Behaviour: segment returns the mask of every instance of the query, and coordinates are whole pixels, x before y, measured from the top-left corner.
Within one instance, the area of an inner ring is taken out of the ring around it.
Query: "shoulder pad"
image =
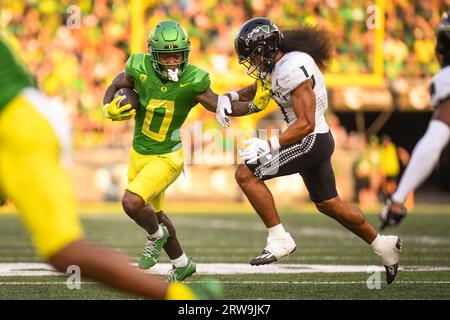
[[[315,63],[312,57],[308,54],[301,52],[293,52],[287,53],[285,57],[280,60],[281,65],[279,67],[277,78],[275,79],[275,83],[282,88],[286,90],[291,91],[298,87],[301,84],[312,77],[314,73],[315,69]]]

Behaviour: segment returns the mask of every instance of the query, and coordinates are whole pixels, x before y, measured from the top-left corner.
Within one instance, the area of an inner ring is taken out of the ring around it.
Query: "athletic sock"
[[[371,244],[371,245],[375,252],[380,252],[384,245],[383,238],[384,237],[379,234],[377,234],[376,238],[375,238]]]
[[[429,124],[426,132],[414,148],[411,158],[395,192],[392,197],[393,200],[399,203],[404,204],[409,193],[415,190],[431,173],[438,161],[443,150],[450,140],[450,127],[442,121],[434,119],[429,122]]]
[[[155,238],[158,239],[162,237],[163,235],[163,231],[160,225],[158,225],[158,230],[154,233],[153,234],[149,234],[150,239],[151,238]]]
[[[286,232],[282,224],[281,223],[277,225],[269,228],[267,228],[269,237],[273,236],[277,236],[284,235]]]
[[[183,251],[183,254],[179,257],[175,259],[171,260],[171,262],[176,268],[185,267],[189,262],[189,260],[186,254]]]

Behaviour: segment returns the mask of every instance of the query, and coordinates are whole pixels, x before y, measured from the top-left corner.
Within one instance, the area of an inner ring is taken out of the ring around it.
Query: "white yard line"
[[[340,285],[367,284],[367,281],[220,281],[220,283],[225,284],[257,284],[255,285],[264,284],[270,284],[293,285]],[[0,281],[0,286],[14,285],[65,285],[68,283],[65,281],[57,281],[37,282],[23,281],[25,282],[11,281]],[[396,284],[450,284],[450,281],[395,281]],[[95,285],[100,284],[96,282],[88,281],[82,281],[80,285]],[[202,283],[202,281],[185,281],[185,283]]]
[[[227,275],[250,274],[292,274],[315,273],[370,273],[378,271],[384,272],[384,267],[371,265],[334,265],[312,264],[274,264],[262,266],[252,266],[242,263],[199,263],[197,266],[197,275]],[[58,272],[49,265],[44,263],[24,262],[20,263],[0,263],[0,277],[23,276],[45,276],[66,275],[68,274]],[[425,272],[450,271],[450,266],[401,266],[399,271],[408,272]],[[165,275],[171,268],[171,264],[167,263],[160,263],[147,272],[154,274]]]

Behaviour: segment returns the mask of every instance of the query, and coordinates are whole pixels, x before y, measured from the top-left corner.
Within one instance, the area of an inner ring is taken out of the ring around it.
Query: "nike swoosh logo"
[[[190,84],[191,83],[186,83],[184,84],[180,83],[180,88],[184,87]]]

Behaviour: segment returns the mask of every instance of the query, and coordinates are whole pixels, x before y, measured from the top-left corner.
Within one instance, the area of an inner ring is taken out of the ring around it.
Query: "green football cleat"
[[[163,236],[160,238],[153,238],[147,237],[148,241],[144,249],[139,262],[139,269],[148,269],[154,266],[159,260],[159,256],[161,252],[163,246],[166,242],[170,235],[168,230],[166,226],[161,223],[161,227],[163,231]]]
[[[195,262],[193,262],[191,257],[189,257],[187,266],[176,268],[178,267],[172,266],[172,268],[168,274],[167,280],[170,282],[181,282],[196,272],[196,266]]]
[[[193,283],[188,285],[192,290],[199,300],[224,300],[225,298],[223,288],[221,282],[214,278],[205,278],[199,283]]]

